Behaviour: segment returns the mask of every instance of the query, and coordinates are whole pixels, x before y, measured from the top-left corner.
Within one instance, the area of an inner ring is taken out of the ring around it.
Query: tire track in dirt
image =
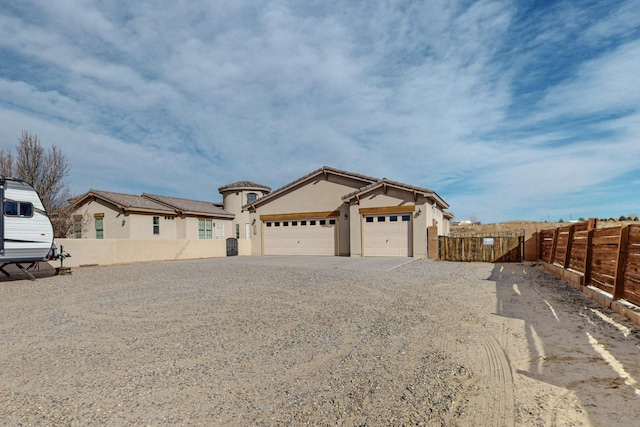
[[[505,427],[515,426],[515,405],[514,382],[511,364],[503,347],[497,338],[487,334],[483,334],[473,339],[468,343],[463,344],[453,339],[440,338],[437,344],[442,351],[453,356],[462,356],[475,372],[464,386],[468,397],[465,410],[468,416],[469,425],[481,427],[492,427],[496,426]],[[501,341],[506,341],[506,335],[501,337]],[[508,333],[503,327],[502,335]]]

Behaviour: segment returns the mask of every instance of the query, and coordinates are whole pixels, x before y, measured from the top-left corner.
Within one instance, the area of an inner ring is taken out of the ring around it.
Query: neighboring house
[[[214,203],[146,194],[141,196],[96,190],[90,190],[89,192],[72,200],[71,203],[75,206],[73,231],[69,237],[89,239],[209,239],[230,237],[233,215]]]
[[[195,239],[232,238],[250,240],[245,246],[252,255],[394,256],[423,257],[427,255],[427,230],[448,236],[453,215],[445,210],[450,206],[433,190],[385,179],[380,179],[324,166],[272,192],[269,187],[249,181],[241,181],[219,187],[218,191],[223,197],[223,204],[147,194],[140,196],[93,190],[74,200],[76,227],[73,237],[81,238],[134,239]]]
[[[240,212],[228,202],[229,194],[224,187],[219,188],[224,197],[224,209],[236,214],[241,213],[248,219],[252,241],[252,255],[406,256],[426,257],[427,245],[427,227],[436,225],[439,235],[448,233],[452,214],[443,211],[450,206],[432,190],[392,181],[385,178],[379,179],[328,167],[323,167],[275,191],[255,200],[244,204]]]

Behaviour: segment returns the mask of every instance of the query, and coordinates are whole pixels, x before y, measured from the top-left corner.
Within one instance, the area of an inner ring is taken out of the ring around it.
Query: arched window
[[[250,203],[254,201],[258,198],[258,195],[255,193],[248,193],[246,197],[246,203]]]

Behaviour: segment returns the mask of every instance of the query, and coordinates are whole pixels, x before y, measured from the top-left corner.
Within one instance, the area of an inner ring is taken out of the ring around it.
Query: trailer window
[[[32,203],[26,202],[8,201],[4,201],[4,212],[6,216],[33,217],[33,207]]]

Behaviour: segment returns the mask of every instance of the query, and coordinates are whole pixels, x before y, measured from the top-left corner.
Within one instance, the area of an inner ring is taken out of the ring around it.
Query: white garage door
[[[364,215],[363,239],[364,243],[363,252],[363,256],[412,256],[412,237],[411,214],[385,214],[383,215]]]
[[[337,241],[337,222],[335,218],[313,219],[276,221],[266,221],[264,231],[264,255],[324,255],[333,256],[338,254]]]

